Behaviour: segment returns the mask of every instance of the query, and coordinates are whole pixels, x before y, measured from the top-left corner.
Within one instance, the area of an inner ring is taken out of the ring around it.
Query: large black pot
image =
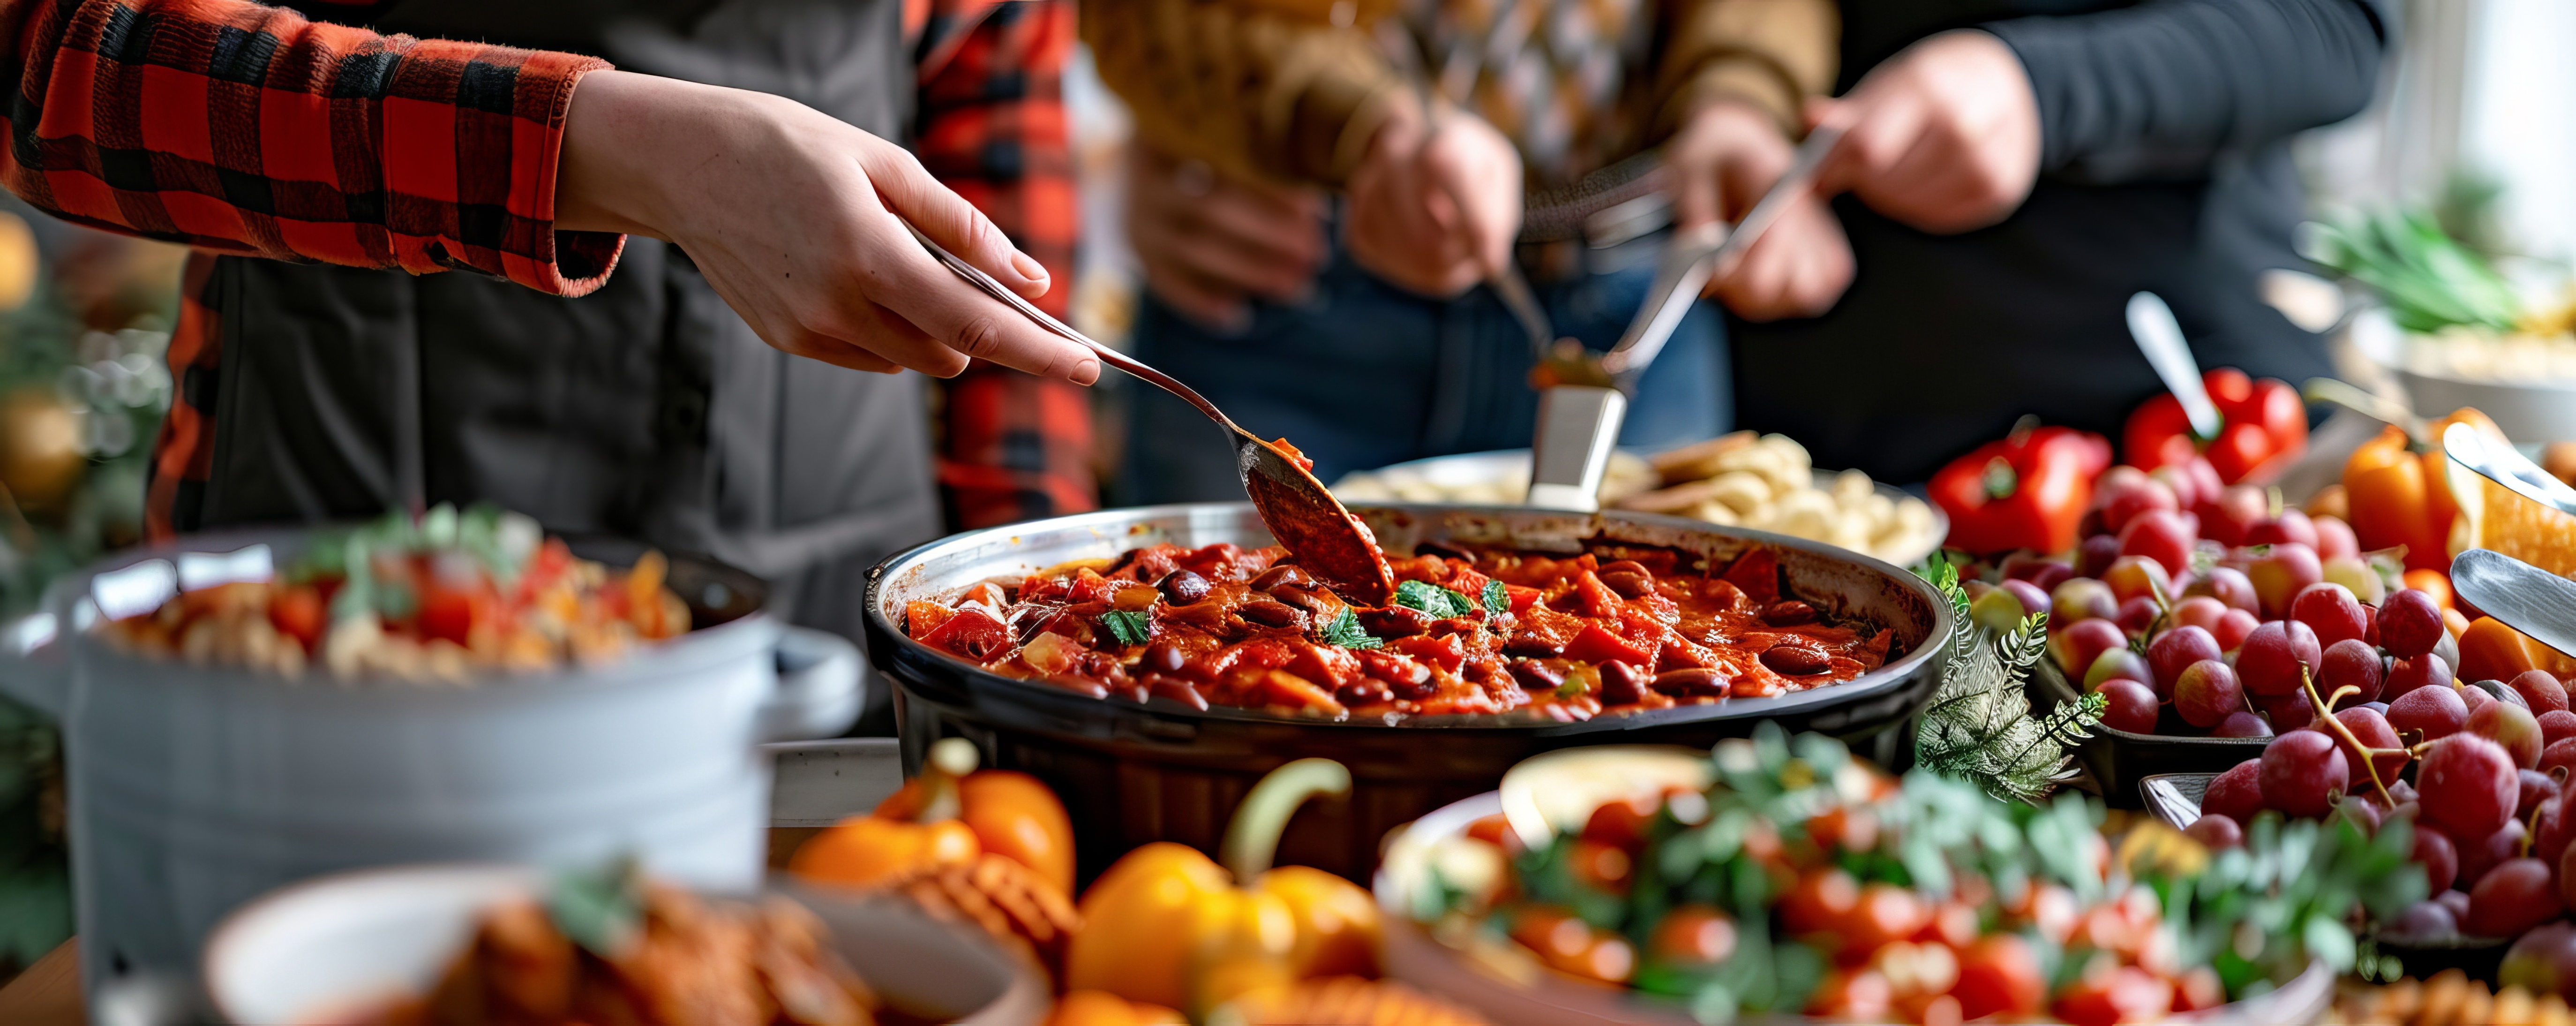
[[[1508,767],[1543,750],[1590,744],[1666,743],[1705,747],[1767,721],[1844,738],[1858,752],[1895,767],[1910,762],[1915,723],[1939,683],[1939,652],[1953,627],[1947,604],[1925,582],[1890,564],[1820,543],[1677,518],[1625,513],[1586,515],[1523,509],[1414,505],[1355,508],[1391,553],[1409,553],[1417,543],[1449,540],[1571,552],[1592,538],[1697,551],[1721,567],[1752,545],[1776,549],[1791,593],[1834,615],[1866,617],[1895,631],[1887,665],[1854,681],[1789,695],[1559,723],[1519,715],[1416,718],[1401,722],[1319,722],[1218,707],[1203,712],[1164,700],[1096,699],[987,672],[913,641],[899,629],[904,601],[950,597],[980,580],[1016,577],[1066,560],[1103,557],[1149,543],[1267,545],[1271,539],[1248,504],[1199,504],[1102,511],[961,534],[893,557],[871,570],[867,624],[871,658],[898,686],[895,697],[907,773],[936,738],[959,735],[979,744],[989,765],[1025,770],[1053,785],[1072,813],[1084,880],[1139,843],[1171,839],[1213,853],[1238,799],[1263,773],[1293,759],[1323,755],[1349,766],[1356,784],[1349,800],[1312,804],[1293,821],[1278,853],[1281,862],[1313,865],[1365,882],[1387,831],[1458,799],[1493,790]]]

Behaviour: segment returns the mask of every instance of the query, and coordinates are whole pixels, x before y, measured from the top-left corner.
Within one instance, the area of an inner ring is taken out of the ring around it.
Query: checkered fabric
[[[9,152],[0,159],[0,182],[32,203],[75,223],[191,245],[201,252],[190,264],[169,358],[179,393],[156,441],[146,531],[167,538],[181,482],[207,480],[214,450],[211,386],[221,359],[220,316],[206,287],[216,253],[428,272],[468,267],[563,296],[595,290],[614,266],[622,236],[552,231],[554,167],[570,93],[581,74],[609,65],[587,56],[375,34],[240,0],[0,0],[0,28],[10,40]],[[1048,266],[1059,286],[1043,304],[1062,313],[1078,225],[1058,80],[1074,36],[1067,0],[907,0],[919,65],[918,151],[932,172],[986,211],[1024,250]],[[975,526],[1094,507],[1089,400],[1078,388],[984,364],[947,385],[940,475],[955,519]],[[311,15],[364,21],[380,3],[307,0]]]
[[[920,82],[913,148],[930,172],[986,213],[1023,250],[1049,268],[1054,286],[1037,305],[1064,317],[1072,292],[1078,206],[1059,81],[1077,39],[1072,0],[907,0],[907,25],[917,27]],[[1096,477],[1090,394],[1076,386],[981,362],[944,386],[938,476],[952,526],[978,527],[1097,508]]]
[[[5,77],[15,87],[5,114],[9,147],[0,160],[0,181],[29,202],[78,223],[190,245],[203,251],[429,272],[465,266],[546,291],[575,296],[596,288],[613,266],[623,236],[552,231],[555,162],[571,91],[581,74],[609,65],[593,58],[449,41],[426,41],[310,22],[295,12],[234,0],[21,0],[0,4],[0,29],[13,42]]]

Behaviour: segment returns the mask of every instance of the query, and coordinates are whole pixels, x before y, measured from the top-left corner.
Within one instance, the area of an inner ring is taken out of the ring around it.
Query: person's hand
[[[1719,299],[1739,316],[1756,321],[1817,315],[1830,308],[1853,280],[1853,254],[1837,218],[1812,189],[1797,196],[1768,230],[1728,266],[1717,268],[1704,293]],[[1792,162],[1794,148],[1772,117],[1739,102],[1717,102],[1695,113],[1664,147],[1664,166],[1679,228],[1690,229],[1716,221],[1739,222]]]
[[[1044,294],[1048,273],[967,202],[934,180],[906,150],[800,104],[766,94],[600,70],[582,77],[568,111],[556,186],[556,229],[636,233],[676,243],[761,339],[781,350],[850,368],[890,373],[904,367],[943,377],[959,374],[973,357],[1085,385],[1099,377],[1099,359],[1079,344],[1055,336],[955,276],[926,252],[903,227],[903,220],[1027,298]]]
[[[2035,96],[2024,68],[2007,44],[1985,32],[1961,29],[1921,40],[1875,68],[1842,100],[1811,100],[1806,114],[1811,124],[1838,123],[1847,132],[1819,172],[1819,194],[1851,191],[1880,213],[1928,232],[1958,232],[1993,224],[2008,216],[2027,197],[2037,174],[2041,139]]]
[[[1451,111],[1432,122],[1416,107],[1403,107],[1373,136],[1369,151],[1347,184],[1349,199],[1346,238],[1351,255],[1364,267],[1400,287],[1429,296],[1453,297],[1500,271],[1510,259],[1522,214],[1522,168],[1516,149],[1498,130],[1478,117]]]
[[[1183,160],[1141,141],[1132,146],[1126,195],[1127,233],[1149,286],[1167,305],[1204,324],[1237,330],[1249,320],[1248,299],[1258,298],[1286,302],[1301,298],[1328,257],[1322,197],[1312,191],[1230,178],[1200,162]]]

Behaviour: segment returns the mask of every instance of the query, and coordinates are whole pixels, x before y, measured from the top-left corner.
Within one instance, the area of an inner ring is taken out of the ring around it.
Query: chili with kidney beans
[[[1164,698],[1202,710],[1216,704],[1332,719],[1527,711],[1554,721],[1782,694],[1850,680],[1885,663],[1892,634],[1877,624],[1832,618],[1783,591],[1776,552],[1757,546],[1720,569],[1675,549],[1599,544],[1575,556],[1491,549],[1434,551],[1389,561],[1399,588],[1389,606],[1353,606],[1273,548],[1247,550],[1227,543],[1189,549],[1159,543],[1109,558],[1061,564],[1014,582],[982,582],[947,602],[911,601],[905,608],[907,633],[917,641],[998,673],[1098,697]]]

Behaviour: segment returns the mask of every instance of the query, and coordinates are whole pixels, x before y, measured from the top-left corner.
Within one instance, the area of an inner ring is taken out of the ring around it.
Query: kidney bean
[[[1647,674],[1623,661],[1613,660],[1598,664],[1597,669],[1601,683],[1600,700],[1604,706],[1632,704],[1643,700],[1648,682]]]
[[[1270,594],[1277,600],[1305,610],[1314,617],[1322,618],[1337,608],[1332,601],[1307,588],[1285,584],[1281,584],[1273,588]]]
[[[1830,658],[1820,649],[1796,643],[1782,643],[1763,652],[1759,658],[1765,666],[1783,675],[1800,676],[1822,672],[1830,666]]]
[[[1511,656],[1529,658],[1555,658],[1562,655],[1562,645],[1548,641],[1545,637],[1532,631],[1525,631],[1512,635],[1504,644],[1504,654]]]
[[[1652,577],[1640,571],[1604,569],[1598,575],[1603,584],[1624,598],[1640,598],[1654,591]]]
[[[1167,602],[1175,606],[1185,606],[1193,604],[1204,598],[1210,590],[1210,583],[1199,574],[1184,569],[1174,571],[1161,579],[1157,585]]]
[[[1292,564],[1283,564],[1272,567],[1255,578],[1250,585],[1256,590],[1267,591],[1282,585],[1306,588],[1314,587],[1314,580],[1298,567]]]
[[[1729,681],[1716,670],[1709,668],[1681,668],[1657,674],[1651,685],[1655,691],[1676,697],[1722,697],[1729,693]]]
[[[1551,691],[1562,686],[1565,680],[1565,673],[1560,669],[1533,659],[1519,659],[1509,664],[1507,668],[1513,677],[1526,691]]]
[[[1244,603],[1236,609],[1245,620],[1264,626],[1277,628],[1282,627],[1301,626],[1306,614],[1295,608],[1277,600],[1263,599]]]
[[[1810,604],[1796,600],[1783,600],[1764,609],[1761,615],[1765,623],[1774,626],[1792,626],[1813,622],[1817,617],[1817,612]]]
[[[1362,627],[1374,636],[1390,639],[1420,635],[1426,632],[1431,620],[1428,614],[1408,607],[1392,606],[1380,609],[1365,609],[1357,612],[1357,619]]]

